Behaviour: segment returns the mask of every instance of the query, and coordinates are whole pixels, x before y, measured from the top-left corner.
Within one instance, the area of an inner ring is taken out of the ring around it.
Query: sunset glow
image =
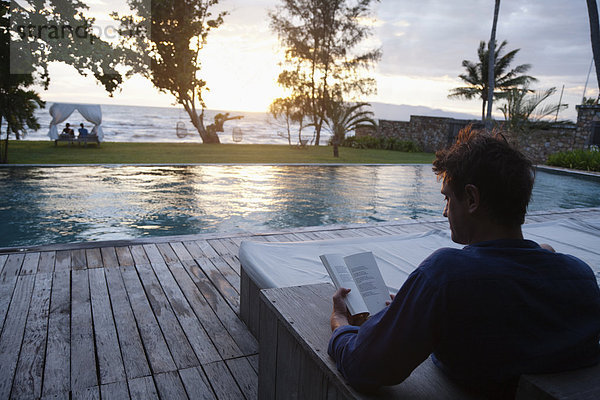
[[[378,94],[361,100],[393,104],[417,105],[476,115],[480,114],[480,101],[448,100],[448,90],[461,85],[458,75],[463,72],[461,65],[463,59],[475,60],[477,43],[489,37],[491,9],[485,5],[462,1],[450,7],[440,0],[431,0],[415,3],[384,0],[374,6],[374,18],[362,21],[374,28],[374,35],[365,45],[382,47],[383,57],[371,74],[377,80]],[[251,3],[233,0],[221,2],[217,7],[229,11],[222,26],[210,33],[207,44],[201,52],[201,77],[206,80],[209,90],[203,93],[208,109],[240,111],[266,111],[274,98],[286,95],[276,82],[283,53],[276,36],[270,30],[267,12],[278,4],[277,0],[264,0]],[[532,63],[530,74],[538,78],[535,88],[565,87],[563,102],[570,105],[563,117],[575,119],[575,105],[581,100],[591,57],[585,2],[566,4],[553,0],[542,4],[534,3],[525,10],[509,3],[503,6],[499,20],[498,37],[509,41],[509,48],[521,48],[515,64]],[[53,64],[50,69],[51,83],[48,91],[39,90],[45,100],[56,101],[161,106],[172,106],[174,101],[171,95],[158,92],[146,79],[136,76],[125,82],[112,99],[91,77],[81,77],[70,66]],[[108,23],[108,13],[116,9],[123,12],[121,1],[89,1],[90,11],[100,25]],[[597,85],[593,73],[587,85],[586,97],[597,96]],[[542,24],[557,28],[543,30]]]

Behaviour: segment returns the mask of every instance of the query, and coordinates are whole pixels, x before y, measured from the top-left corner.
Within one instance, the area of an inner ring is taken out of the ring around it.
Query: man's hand
[[[368,313],[363,313],[352,316],[350,315],[345,302],[345,298],[351,289],[341,288],[336,291],[333,297],[333,311],[330,320],[332,331],[341,326],[348,325],[352,325],[359,326],[367,320],[369,315]]]
[[[390,301],[386,301],[386,306],[389,306],[394,299],[395,298],[395,294],[390,294],[390,299],[391,299]]]
[[[350,324],[348,318],[348,311],[345,302],[345,298],[350,291],[350,289],[343,288],[339,288],[335,293],[333,297],[333,310],[330,319],[331,329],[332,331],[336,329],[341,326],[348,325]]]
[[[540,246],[542,248],[548,250],[552,252],[556,252],[554,248],[550,245],[546,243],[541,243]]]

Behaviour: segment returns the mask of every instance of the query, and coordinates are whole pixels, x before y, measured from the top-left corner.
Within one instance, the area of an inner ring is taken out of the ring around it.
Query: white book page
[[[327,270],[336,288],[346,288],[351,290],[346,299],[346,304],[351,315],[353,315],[368,312],[367,306],[361,295],[359,290],[348,269],[341,254],[325,254],[320,256],[320,258]]]
[[[386,301],[390,300],[388,289],[382,277],[372,252],[364,252],[345,257],[344,258],[345,263],[348,267],[355,283],[362,296],[370,314],[375,314],[386,306]]]

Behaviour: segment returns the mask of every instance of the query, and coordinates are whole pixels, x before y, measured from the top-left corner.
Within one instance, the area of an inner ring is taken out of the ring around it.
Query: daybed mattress
[[[371,251],[375,255],[385,281],[391,293],[396,293],[408,276],[427,256],[437,249],[444,247],[460,248],[463,246],[452,243],[449,230],[433,230],[422,234],[380,236],[378,237],[364,237],[298,242],[261,242],[245,241],[241,244],[239,256],[243,270],[259,289],[331,282],[327,273],[319,258],[323,253],[339,253],[347,255],[363,251]],[[593,220],[584,222],[575,220],[561,220],[549,222],[528,224],[523,226],[524,237],[540,243],[548,243],[554,247],[557,252],[571,254],[587,262],[592,268],[600,285],[600,220]]]

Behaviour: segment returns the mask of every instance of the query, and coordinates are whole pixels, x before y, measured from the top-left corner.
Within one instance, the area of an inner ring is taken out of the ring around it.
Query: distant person
[[[68,123],[66,123],[65,127],[62,132],[61,135],[70,136],[70,137],[74,137],[74,133],[73,129],[70,128],[70,124]]]
[[[80,126],[79,130],[78,128],[79,137],[86,137],[88,134],[88,130],[85,128],[83,123],[81,123]]]
[[[448,218],[452,241],[466,245],[463,249],[443,248],[431,254],[407,279],[387,308],[370,317],[361,327],[351,325],[343,299],[350,290],[340,288],[334,296],[334,308],[331,318],[332,335],[329,345],[329,353],[350,385],[360,390],[371,390],[383,385],[395,385],[405,380],[415,368],[432,354],[433,363],[455,382],[487,398],[514,398],[520,374],[554,373],[596,365],[600,359],[600,292],[594,273],[586,263],[576,257],[555,252],[549,245],[541,245],[523,238],[521,229],[534,182],[534,169],[530,161],[506,142],[502,136],[467,130],[459,134],[458,142],[448,149],[437,151],[432,170],[441,178],[445,207],[443,215]]]

